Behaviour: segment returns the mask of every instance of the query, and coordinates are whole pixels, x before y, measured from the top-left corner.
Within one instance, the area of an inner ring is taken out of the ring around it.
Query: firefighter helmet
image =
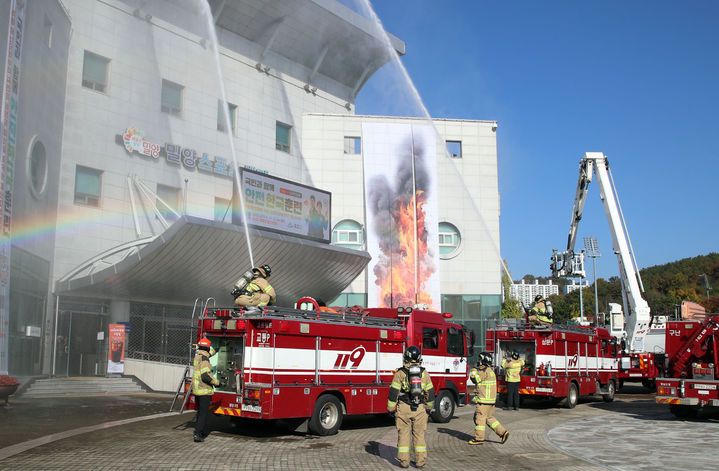
[[[422,363],[422,356],[420,351],[418,347],[414,346],[410,346],[404,353],[403,357],[406,363]]]
[[[210,340],[205,337],[204,337],[199,340],[197,344],[198,348],[207,349],[208,351],[211,347],[211,343]]]
[[[490,353],[486,352],[481,352],[478,357],[477,365],[480,366],[490,366],[492,363],[492,356]]]
[[[269,277],[271,273],[271,269],[269,265],[265,264],[262,265],[257,267],[253,267],[253,272],[256,272],[260,274],[263,278],[267,278]]]
[[[538,302],[544,299],[543,296],[538,294],[538,295],[535,296],[534,301],[537,302]]]
[[[518,352],[515,351],[511,353],[511,358],[514,360],[518,360],[520,356]]]

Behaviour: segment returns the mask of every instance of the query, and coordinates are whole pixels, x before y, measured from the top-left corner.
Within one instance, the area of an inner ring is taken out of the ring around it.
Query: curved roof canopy
[[[129,251],[124,258],[97,272],[83,272],[70,278],[57,281],[55,291],[58,296],[75,296],[190,305],[198,298],[214,298],[218,306],[231,305],[233,300],[229,293],[239,276],[251,267],[244,227],[186,216],[181,218],[155,239],[138,250]],[[310,296],[331,302],[362,272],[371,259],[367,252],[348,249],[258,229],[251,228],[249,233],[255,264],[269,264],[273,270],[269,280],[278,295],[277,305],[292,306],[301,296]]]

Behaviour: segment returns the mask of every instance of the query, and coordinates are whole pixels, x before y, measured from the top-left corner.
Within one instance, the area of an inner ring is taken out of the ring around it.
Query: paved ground
[[[203,444],[192,442],[192,413],[165,415],[173,396],[139,395],[114,398],[79,398],[27,403],[11,400],[11,407],[0,412],[0,469],[46,470],[95,469],[129,470],[146,469],[172,470],[229,469],[274,470],[296,469],[311,470],[370,470],[395,469],[396,435],[392,421],[385,417],[365,416],[346,420],[339,434],[331,437],[308,436],[248,421],[232,423],[225,419],[213,419],[210,424],[212,432]],[[495,435],[490,443],[473,447],[466,444],[473,428],[471,407],[460,408],[452,421],[447,424],[430,423],[427,435],[429,454],[426,470],[448,470],[480,467],[497,470],[555,470],[648,469],[662,466],[667,469],[714,469],[715,452],[712,441],[705,437],[719,433],[719,420],[711,418],[700,421],[681,422],[672,418],[666,409],[655,404],[650,394],[618,395],[615,403],[607,404],[597,399],[584,401],[572,411],[538,403],[528,403],[519,411],[497,411],[497,417],[510,431],[509,441],[502,446]],[[73,435],[77,428],[155,412],[160,414],[154,418],[108,428],[86,428]],[[68,431],[61,440],[49,441],[38,438],[64,429]],[[671,453],[660,453],[671,443],[692,445],[689,449],[673,447]],[[38,446],[22,451],[33,437]]]

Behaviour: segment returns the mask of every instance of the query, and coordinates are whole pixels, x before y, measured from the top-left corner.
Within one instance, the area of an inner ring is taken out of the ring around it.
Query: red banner
[[[109,343],[108,354],[108,364],[107,373],[124,373],[124,368],[125,334],[125,324],[109,324],[108,328],[109,332],[108,339]]]

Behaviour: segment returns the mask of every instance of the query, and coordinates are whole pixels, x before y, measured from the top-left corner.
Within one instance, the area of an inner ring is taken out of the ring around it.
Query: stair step
[[[144,388],[134,381],[133,378],[124,377],[122,378],[63,378],[43,379],[35,381],[22,395],[22,397],[63,397],[77,395],[114,395],[123,394],[142,393],[146,392]]]

